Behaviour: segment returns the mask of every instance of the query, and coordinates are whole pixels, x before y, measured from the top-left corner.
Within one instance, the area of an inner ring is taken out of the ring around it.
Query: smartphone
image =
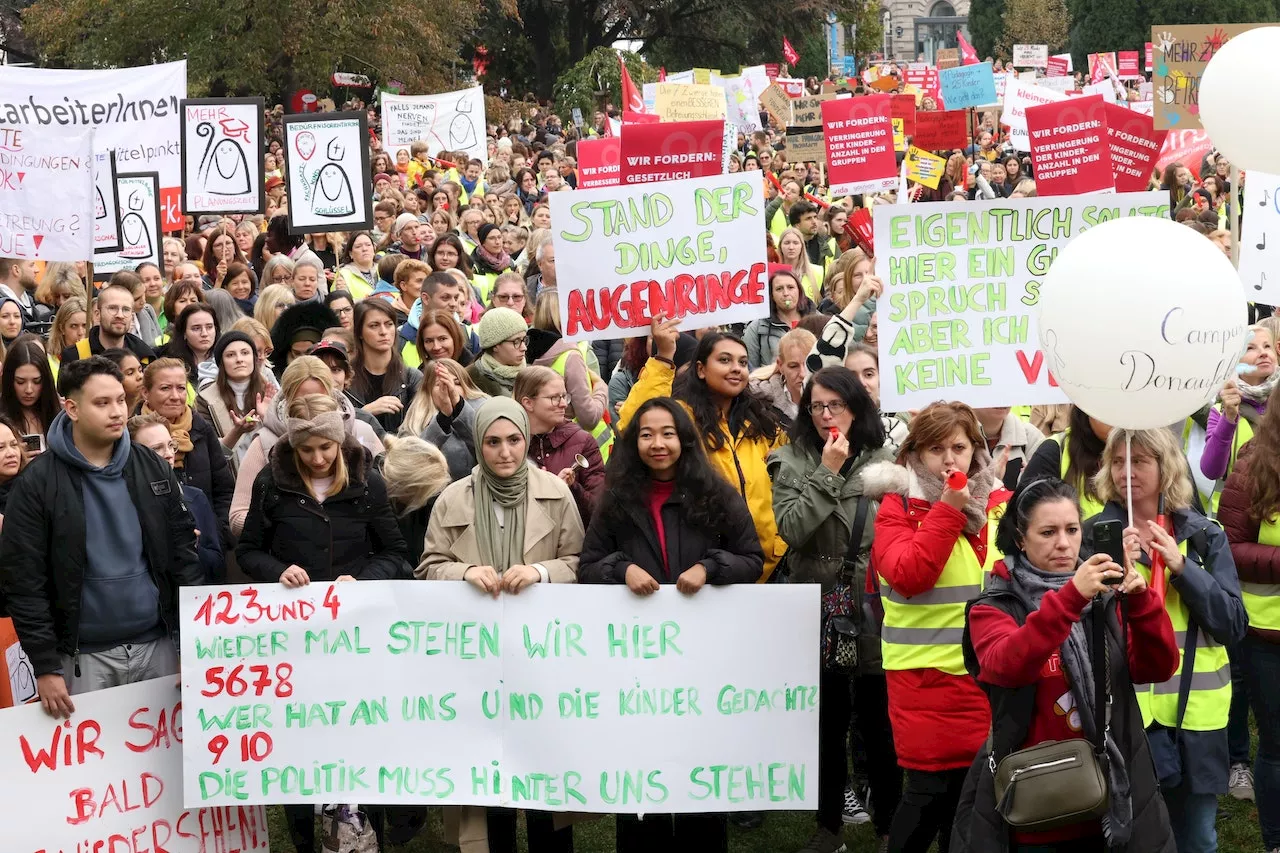
[[[39,434],[24,434],[21,437],[25,449],[29,452],[39,454],[45,450],[45,439],[43,435]]]
[[[1098,522],[1094,528],[1093,542],[1095,553],[1108,555],[1111,560],[1120,566],[1124,567],[1123,524],[1118,520]],[[1109,577],[1104,582],[1110,585],[1115,585],[1120,583],[1123,578]]]

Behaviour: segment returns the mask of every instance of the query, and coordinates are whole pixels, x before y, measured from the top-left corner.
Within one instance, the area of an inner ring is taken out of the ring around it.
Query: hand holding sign
[[[674,358],[676,352],[679,335],[680,319],[666,319],[664,315],[660,314],[654,317],[651,322],[651,336],[655,353],[658,357],[670,360]]]

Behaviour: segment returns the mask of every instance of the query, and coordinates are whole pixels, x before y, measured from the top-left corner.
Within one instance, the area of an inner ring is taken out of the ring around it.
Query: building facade
[[[938,49],[958,47],[956,33],[961,30],[968,40],[967,18],[969,10],[969,0],[890,0],[883,6],[882,17],[888,58],[899,61],[914,61],[921,57],[928,62],[933,63]]]

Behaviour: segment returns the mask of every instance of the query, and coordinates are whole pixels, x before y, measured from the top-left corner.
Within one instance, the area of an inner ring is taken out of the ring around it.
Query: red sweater
[[[1061,665],[1059,649],[1089,603],[1070,581],[1059,590],[1044,594],[1039,608],[1019,627],[1014,618],[993,606],[975,605],[969,612],[970,637],[981,669],[980,680],[999,687],[1016,688],[1036,684],[1035,711],[1022,749],[1044,742],[1084,737],[1076,703]],[[1157,596],[1145,592],[1130,596],[1128,664],[1132,682],[1144,684],[1169,680],[1177,669],[1179,657],[1171,623]],[[1065,827],[1048,833],[1017,834],[1018,842],[1040,844],[1100,834],[1098,821]],[[1003,560],[993,568],[993,575],[1009,577]]]

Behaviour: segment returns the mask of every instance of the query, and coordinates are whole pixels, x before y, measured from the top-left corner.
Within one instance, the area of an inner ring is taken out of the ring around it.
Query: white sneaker
[[[1233,798],[1240,800],[1255,801],[1253,774],[1247,764],[1235,764],[1230,767],[1229,784],[1229,793]]]
[[[864,824],[870,822],[871,818],[865,807],[859,798],[854,787],[850,784],[844,791],[844,803],[842,811],[842,819],[844,824],[849,825]]]

